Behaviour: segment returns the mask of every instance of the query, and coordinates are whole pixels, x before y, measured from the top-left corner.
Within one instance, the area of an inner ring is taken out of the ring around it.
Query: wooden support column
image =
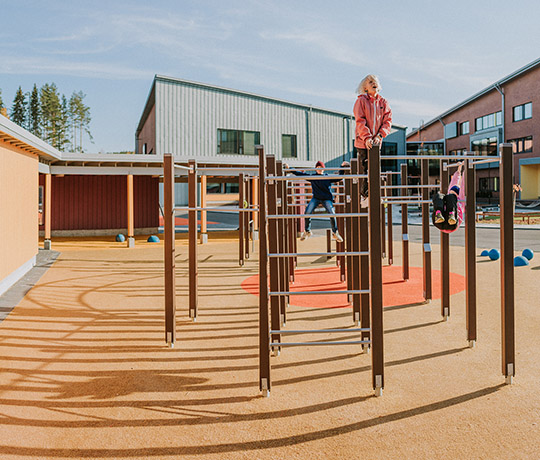
[[[44,201],[44,225],[45,229],[44,236],[44,250],[51,250],[51,226],[52,204],[52,178],[51,174],[45,174],[45,178]]]
[[[238,213],[238,243],[239,265],[243,267],[244,263],[245,254],[244,241],[245,225],[244,212],[240,211]],[[245,185],[244,174],[240,172],[238,180],[239,197],[238,202],[239,209],[244,209],[245,193]]]
[[[351,212],[358,214],[360,211],[360,189],[359,178],[352,178],[351,195]],[[354,252],[359,252],[360,248],[360,227],[359,216],[351,217],[352,223],[352,230],[351,234],[352,244],[351,250]],[[352,267],[352,290],[360,290],[360,256],[356,255],[351,257]],[[353,323],[359,326],[361,319],[361,298],[360,294],[352,294],[353,304]],[[359,164],[358,159],[356,158],[351,159],[351,175],[358,175]]]
[[[362,216],[360,219],[359,236],[360,240],[360,251],[365,252],[369,252],[369,221],[368,216]],[[369,257],[360,256],[360,290],[370,290],[370,274]],[[371,321],[370,316],[370,293],[361,294],[361,328],[370,328]],[[362,207],[361,196],[359,196],[360,208],[361,213],[368,213],[368,206],[365,201]],[[371,335],[369,331],[362,331],[361,336],[362,340],[370,340]],[[358,162],[359,167],[358,170],[359,174],[366,174],[362,162]],[[361,178],[359,181],[359,190],[364,190],[363,183],[368,179]],[[363,344],[364,351],[368,353],[370,349],[370,344]]]
[[[200,175],[200,207],[204,209],[207,205],[207,175]],[[203,210],[201,213],[201,224],[200,229],[201,233],[200,238],[200,243],[204,244],[208,242],[207,226],[207,211]]]
[[[429,303],[432,298],[432,257],[430,239],[430,233],[429,224],[430,218],[429,207],[429,203],[422,203],[422,232],[423,254],[423,294],[425,301]],[[421,185],[427,185],[429,181],[429,164],[428,160],[421,160]],[[421,195],[423,200],[428,200],[429,196],[429,190],[426,188],[422,188]]]
[[[381,203],[381,228],[382,258],[386,258],[386,243],[385,245],[386,237],[386,207],[384,203]],[[381,189],[381,198],[386,198],[386,189]],[[386,185],[386,180],[385,176],[380,178],[381,185]]]
[[[501,164],[500,169],[500,208],[501,222],[500,226],[501,262],[500,268],[501,276],[502,356],[502,371],[507,384],[511,384],[515,373],[515,315],[514,270],[513,260],[514,256],[513,187],[513,168],[512,145],[507,143],[500,146]]]
[[[403,280],[409,280],[409,246],[408,223],[408,207],[406,203],[401,204],[402,234],[402,270]],[[408,185],[408,177],[407,163],[403,163],[401,166],[401,185],[407,187]],[[401,194],[408,197],[408,188],[401,188]]]
[[[370,230],[370,295],[371,317],[372,373],[372,383],[376,396],[381,396],[384,386],[383,314],[382,263],[382,246],[380,226],[381,217],[380,156],[380,150],[379,146],[374,146],[368,153],[369,216]]]
[[[197,181],[196,160],[188,160],[189,169],[188,174],[188,206],[190,209],[188,212],[188,223],[189,261],[189,317],[195,322],[197,318],[198,300],[198,281],[197,240],[198,225],[197,220],[197,212],[195,209],[197,206]]]
[[[171,154],[165,154],[163,163],[164,173],[163,185],[164,189],[164,262],[165,269],[164,272],[165,277],[164,281],[165,289],[165,339],[168,346],[172,348],[174,345],[176,334],[175,330],[176,318],[175,271],[175,231],[174,188],[175,180],[173,158]]]
[[[475,225],[476,213],[476,183],[475,170],[471,161],[467,160],[464,165],[465,171],[465,184],[467,192],[467,198],[465,210],[465,254],[466,276],[466,293],[467,335],[470,347],[473,347],[477,339],[477,318],[476,312],[477,308],[476,285],[476,229]]]
[[[388,265],[392,265],[393,263],[393,223],[392,208],[392,204],[388,203],[387,206],[388,232]]]
[[[450,265],[449,234],[444,232],[440,232],[440,238],[441,256],[440,260],[441,298],[441,314],[446,322],[450,314]],[[441,162],[440,173],[440,189],[443,194],[447,193],[449,182],[448,163],[444,162]]]
[[[128,235],[127,242],[127,247],[132,249],[135,245],[134,232],[134,208],[133,185],[133,175],[128,173],[127,178],[127,231]]]
[[[258,144],[256,151],[259,157],[259,178],[258,189],[259,195],[258,202],[260,207],[258,215],[260,236],[259,241],[259,387],[264,396],[269,397],[271,386],[270,361],[270,332],[269,317],[268,262],[268,251],[266,205],[266,160],[263,147]]]
[[[276,236],[278,239],[278,253],[285,253],[286,244],[285,235],[287,230],[286,223],[286,219],[278,219],[278,224],[277,228],[278,232]],[[285,214],[285,204],[286,198],[284,192],[285,181],[280,181],[276,184],[277,200],[277,214]],[[279,257],[278,261],[279,267],[279,291],[286,291],[287,279],[287,262],[285,257]],[[279,296],[280,310],[280,320],[282,325],[286,325],[286,309],[290,299],[286,296]],[[283,176],[283,164],[281,160],[276,161],[276,172],[277,176]]]
[[[252,182],[252,199],[253,207],[256,208],[259,204],[259,177],[253,177]],[[253,211],[251,214],[251,218],[253,221],[253,233],[252,237],[254,241],[258,239],[259,227],[259,217],[257,211]]]

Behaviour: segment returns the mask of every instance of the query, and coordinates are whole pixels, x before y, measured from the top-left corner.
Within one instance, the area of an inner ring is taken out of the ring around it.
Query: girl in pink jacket
[[[452,176],[449,186],[448,192],[445,196],[440,192],[435,193],[432,200],[434,209],[432,216],[432,220],[434,224],[441,232],[450,233],[456,230],[464,220],[464,215],[465,205],[463,201],[465,197],[464,190],[462,186],[462,167],[463,163],[459,163],[458,169]]]
[[[390,133],[392,121],[392,112],[387,100],[380,95],[381,86],[377,76],[369,74],[365,77],[358,86],[357,93],[359,94],[353,109],[356,123],[353,157],[358,157],[364,169],[364,173],[367,174],[368,168],[368,157],[367,152],[375,145],[380,145],[383,139]],[[366,180],[364,180],[361,195],[366,198],[368,189]]]

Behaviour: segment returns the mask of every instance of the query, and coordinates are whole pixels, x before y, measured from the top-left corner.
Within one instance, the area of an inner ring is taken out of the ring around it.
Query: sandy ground
[[[239,287],[242,281],[258,272],[257,257],[252,257],[243,268],[238,266],[236,241],[222,238],[200,247],[200,312],[196,324],[187,319],[187,241],[177,240],[177,341],[174,349],[166,348],[164,340],[163,283],[163,246],[138,240],[135,250],[102,240],[54,242],[61,256],[0,326],[0,456],[1,460],[78,458],[111,459],[449,459],[540,459],[540,255],[515,272],[516,302],[516,377],[513,385],[504,385],[501,367],[499,263],[478,259],[478,342],[474,349],[468,349],[465,332],[465,292],[453,294],[450,321],[440,319],[440,301],[384,310],[386,386],[382,397],[373,397],[369,356],[354,346],[288,348],[272,360],[273,387],[270,398],[261,398],[258,389],[258,298]],[[352,327],[350,309],[289,307],[287,328]],[[464,248],[451,248],[451,270],[464,275]],[[313,238],[301,244],[301,250],[325,250],[325,238]],[[419,243],[411,249],[411,266],[421,266]],[[303,267],[332,266],[333,261],[305,260]],[[439,267],[438,246],[434,245],[434,269]],[[395,264],[400,264],[399,245],[395,244]]]

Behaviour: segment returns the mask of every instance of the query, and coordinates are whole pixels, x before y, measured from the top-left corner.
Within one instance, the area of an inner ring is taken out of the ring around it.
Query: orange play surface
[[[383,266],[383,298],[384,306],[406,305],[423,302],[423,273],[421,267],[410,267],[410,278],[407,282],[402,280],[402,266]],[[339,267],[323,267],[310,269],[296,269],[296,282],[291,285],[291,291],[307,291],[346,290],[346,283],[340,281]],[[290,304],[297,306],[306,307],[342,308],[350,306],[346,294],[317,294],[315,295],[294,295],[290,297]],[[450,295],[455,294],[465,289],[465,277],[455,273],[450,273]],[[248,292],[258,296],[259,290],[259,278],[257,274],[243,281],[241,285]],[[432,270],[433,300],[441,298],[440,270]]]

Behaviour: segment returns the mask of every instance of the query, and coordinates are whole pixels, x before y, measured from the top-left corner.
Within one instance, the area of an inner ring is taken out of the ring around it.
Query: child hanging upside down
[[[460,163],[457,170],[453,175],[450,182],[448,193],[445,195],[438,191],[433,197],[433,202],[434,210],[432,216],[432,220],[435,226],[441,231],[446,233],[450,233],[456,230],[463,221],[465,204],[463,202],[465,194],[461,185],[462,179],[462,169],[463,163]]]

